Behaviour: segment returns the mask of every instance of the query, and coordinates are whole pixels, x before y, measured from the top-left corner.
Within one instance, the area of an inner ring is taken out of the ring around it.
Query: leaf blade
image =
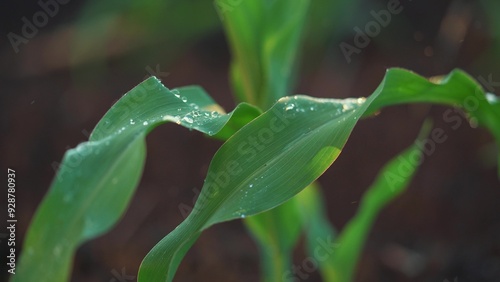
[[[423,154],[420,148],[414,142],[414,144],[388,162],[382,169],[371,186],[364,194],[358,211],[354,217],[350,220],[339,236],[336,243],[338,247],[332,256],[328,257],[326,263],[330,265],[331,271],[327,281],[349,282],[353,280],[354,271],[363,246],[376,217],[382,208],[406,189],[414,175],[420,163],[415,161],[414,156],[422,158]],[[422,140],[427,136],[430,131],[430,124],[425,124],[418,139]],[[401,165],[405,165],[405,170],[403,175],[401,169]],[[397,182],[393,181],[397,178]]]
[[[165,277],[171,277],[175,269],[169,269],[168,265],[179,265],[172,256],[176,249],[174,242],[180,237],[189,238],[189,232],[200,232],[215,223],[248,216],[270,209],[289,199],[322,174],[338,155],[356,121],[353,117],[361,116],[367,106],[363,100],[354,99],[338,100],[318,99],[302,96],[296,96],[282,99],[267,111],[237,132],[218,150],[209,167],[209,173],[193,211],[179,227],[159,242],[144,259],[139,272],[139,281],[159,281]],[[271,140],[256,139],[266,133]],[[290,162],[296,166],[287,166]]]
[[[281,99],[270,109],[237,132],[219,149],[209,167],[209,174],[193,211],[186,220],[198,233],[214,224],[244,216],[248,216],[268,210],[288,200],[321,175],[333,162],[340,152],[354,126],[361,117],[393,103],[404,102],[419,102],[419,95],[461,92],[466,85],[465,96],[471,89],[485,95],[478,84],[460,71],[454,71],[439,83],[433,83],[408,71],[391,68],[380,85],[368,99],[346,99],[342,100],[328,99],[315,99],[303,96],[286,97]],[[287,123],[287,133],[272,133],[280,137],[264,145],[255,143],[255,137],[264,132],[259,130],[271,128],[271,120],[277,121],[286,114],[287,109],[292,111],[292,116],[302,117]],[[154,247],[143,261],[139,274],[140,281],[160,279],[160,274],[144,271],[143,268],[159,260],[165,260],[169,262],[172,258],[167,255],[160,258],[159,253],[169,252],[164,249],[169,247],[167,236]],[[230,162],[239,155],[249,155],[238,159],[243,165],[241,171],[246,171],[243,176],[238,174],[235,182],[233,171],[235,164]],[[453,95],[449,95],[440,100],[429,98],[429,102],[453,104]],[[173,271],[160,265],[157,269],[159,273]],[[408,94],[410,98],[400,99],[399,92]],[[217,185],[231,188],[220,193]],[[263,176],[270,181],[259,183],[258,179]],[[261,193],[251,189],[253,185],[260,188]],[[272,193],[267,187],[274,187],[276,193]]]
[[[280,98],[290,94],[293,79],[298,61],[298,52],[301,44],[300,40],[305,22],[310,1],[306,0],[295,1],[292,6],[289,1],[273,1],[258,0],[254,1],[238,1],[223,13],[223,22],[233,55],[233,61],[231,65],[231,74],[236,95],[241,101],[254,104],[267,110]],[[217,0],[216,3],[225,1]]]
[[[155,78],[150,78],[127,93],[113,106],[97,125],[90,136],[90,140],[67,152],[64,157],[61,166],[51,187],[34,216],[24,243],[24,250],[21,256],[17,274],[12,277],[12,281],[68,281],[71,260],[76,250],[80,244],[109,230],[119,219],[128,205],[142,174],[145,158],[145,136],[158,125],[171,121],[191,129],[195,129],[211,136],[222,130],[231,131],[232,124],[258,115],[261,111],[247,104],[239,104],[232,113],[226,114],[213,111],[218,107],[208,95],[199,87],[189,87],[171,91],[166,88]]]

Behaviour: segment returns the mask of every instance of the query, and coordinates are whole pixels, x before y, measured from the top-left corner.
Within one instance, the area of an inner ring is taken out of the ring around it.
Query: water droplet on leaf
[[[193,119],[189,116],[186,116],[182,118],[182,122],[183,121],[190,124],[193,123]]]
[[[180,98],[179,91],[180,90],[174,89],[170,91],[172,92],[170,93],[174,94],[175,97]]]
[[[486,98],[487,100],[490,104],[494,104],[499,102],[498,97],[494,94],[490,93],[486,93]]]

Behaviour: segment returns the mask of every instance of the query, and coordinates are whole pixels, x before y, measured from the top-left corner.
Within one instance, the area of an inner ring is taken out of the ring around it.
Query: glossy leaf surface
[[[410,72],[399,69],[391,69],[382,82],[369,99],[316,99],[304,96],[283,97],[269,110],[235,133],[218,151],[211,163],[206,181],[194,210],[182,224],[157,244],[144,260],[139,273],[139,280],[171,281],[188,245],[192,244],[201,231],[216,223],[253,215],[278,206],[295,195],[317,178],[331,165],[338,155],[359,118],[384,106],[407,102],[426,102],[457,105],[456,101],[468,95],[476,95],[488,101],[481,110],[484,114],[475,114],[481,122],[487,126],[488,117],[496,118],[497,112],[492,107],[497,107],[495,100],[485,95],[477,83],[461,71],[455,71],[445,78],[431,82]]]
[[[124,212],[139,182],[145,159],[145,138],[147,133],[162,123],[171,122],[211,135],[226,131],[247,119],[251,119],[260,114],[259,110],[247,104],[242,104],[229,114],[221,113],[222,109],[199,87],[186,87],[170,91],[154,78],[150,78],[130,91],[113,106],[98,124],[91,134],[90,141],[81,144],[66,153],[55,179],[33,219],[25,241],[19,267],[16,275],[12,276],[13,281],[64,281],[68,280],[72,259],[76,249],[80,244],[105,232],[113,226]]]

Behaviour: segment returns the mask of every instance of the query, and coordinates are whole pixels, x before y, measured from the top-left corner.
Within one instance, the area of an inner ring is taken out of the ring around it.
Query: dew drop
[[[78,145],[75,149],[78,154],[83,155],[85,154],[85,150],[86,146],[85,147],[84,143],[82,143]]]
[[[170,93],[174,94],[175,97],[180,98],[179,91],[180,90],[174,89],[170,91],[172,92]]]
[[[181,99],[183,102],[187,102],[187,98],[183,96],[182,95]]]
[[[135,121],[132,119],[130,119],[130,124],[133,125],[135,124]]]
[[[249,184],[249,187],[252,188],[253,186],[253,184]]]
[[[486,97],[487,101],[491,104],[497,103],[499,101],[497,96],[494,94],[490,93],[486,93]]]
[[[148,125],[148,123],[149,122],[145,121],[143,123],[144,126]]]
[[[183,121],[190,124],[193,123],[193,119],[191,117],[187,116],[186,116],[182,118],[182,122]]]

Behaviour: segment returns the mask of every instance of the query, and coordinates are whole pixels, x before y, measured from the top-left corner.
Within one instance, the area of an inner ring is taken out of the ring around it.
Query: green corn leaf
[[[349,222],[342,231],[336,243],[337,249],[331,256],[326,257],[326,262],[330,267],[331,271],[324,281],[349,282],[353,280],[354,272],[358,259],[367,236],[380,210],[385,206],[393,199],[404,191],[409,184],[415,173],[417,168],[423,157],[421,148],[415,144],[393,159],[382,169],[377,178],[372,185],[364,195],[357,213]],[[425,124],[418,140],[423,141],[429,133],[430,124]]]
[[[404,102],[422,102],[415,97],[423,96],[428,97],[426,102],[458,105],[450,98],[454,95],[475,95],[489,102],[480,110],[490,113],[494,120],[496,113],[488,107],[497,107],[491,97],[487,98],[478,84],[461,71],[455,71],[445,78],[433,83],[413,73],[399,69],[391,69],[386,75],[382,83],[367,100],[361,99],[316,99],[304,96],[283,97],[270,109],[235,133],[217,152],[210,165],[207,179],[193,211],[180,225],[157,244],[144,259],[139,272],[139,281],[171,281],[180,262],[185,253],[203,230],[216,223],[256,214],[278,206],[295,195],[321,175],[333,162],[339,154],[356,122],[367,113],[376,111],[383,106]],[[479,124],[483,125],[484,115],[476,114]],[[438,95],[444,96],[439,100]]]
[[[408,70],[393,68],[395,69],[389,69],[383,82],[378,88],[383,88],[384,95],[382,95],[371,104],[366,114],[370,114],[384,107],[400,104],[417,103],[426,103],[439,104],[457,107],[465,111],[472,122],[489,129],[496,139],[500,139],[500,101],[497,96],[491,93],[485,93],[482,87],[463,71],[455,70],[445,77],[435,77],[428,80]],[[447,122],[452,122],[446,115],[442,118]],[[440,84],[444,87],[435,87]]]
[[[268,0],[237,1],[215,0],[215,6],[222,19],[229,41],[233,56],[231,71],[235,92],[240,101],[248,102],[266,109],[270,107],[281,97],[289,95],[295,73],[302,29],[305,23],[308,7],[311,1],[307,0],[294,1],[292,6],[288,0],[266,1]]]
[[[290,269],[292,254],[300,234],[301,226],[297,221],[299,217],[298,201],[298,197],[294,197],[281,205],[273,209],[245,219],[244,222],[250,233],[258,244],[261,256],[260,262],[262,275],[261,281],[266,282],[281,281],[284,272]]]
[[[338,243],[334,241],[336,234],[335,229],[327,218],[323,195],[317,182],[314,182],[286,203],[271,210],[245,219],[246,226],[259,244],[261,256],[261,263],[263,271],[263,281],[296,281],[293,279],[308,279],[312,271],[319,269],[324,281],[334,281],[335,270],[331,262],[332,253],[336,251]],[[301,226],[305,235],[309,264],[317,268],[307,271],[299,264],[301,271],[295,270],[291,267],[291,255],[297,239],[291,235],[296,233]],[[296,240],[286,240],[291,237]],[[270,258],[275,258],[275,261],[270,261]],[[296,222],[299,217],[301,222]]]
[[[452,106],[462,110],[466,113],[470,122],[486,128],[494,137],[498,148],[500,148],[500,99],[495,95],[491,93],[485,93],[482,87],[467,74],[460,70],[455,70],[445,77],[436,77],[428,80],[412,72],[402,69],[389,69],[383,81],[375,92],[383,92],[369,107],[366,114],[367,115],[377,111],[384,107],[398,104],[417,103],[431,103]],[[466,119],[460,116],[455,112],[450,109],[443,114],[443,119],[452,129],[456,129],[466,123]],[[500,151],[496,159],[500,162]],[[498,174],[500,178],[500,165],[498,165]]]
[[[246,1],[237,1],[215,0],[215,5],[223,21],[232,51],[233,57],[231,68],[233,89],[240,101],[247,101],[267,109],[277,100],[282,97],[291,94],[291,89],[297,68],[300,40],[310,0],[292,1],[283,0],[271,1],[264,0]],[[291,255],[301,227],[296,224],[287,224],[295,221],[293,215],[298,214],[297,205],[293,204],[296,200],[291,200],[285,204],[257,216],[243,220],[260,248],[263,281],[277,281],[282,272],[290,267]]]
[[[162,123],[175,122],[187,128],[194,129],[210,135],[218,133],[227,134],[240,124],[259,115],[259,110],[247,104],[241,104],[230,114],[221,113],[222,109],[199,87],[186,87],[170,91],[154,78],[150,78],[130,91],[113,106],[98,124],[92,133],[89,142],[83,143],[66,153],[56,177],[35,216],[27,234],[17,273],[11,277],[13,281],[67,281],[74,253],[80,244],[105,232],[113,226],[124,212],[133,194],[141,176],[145,158],[145,138],[148,132]]]
[[[289,199],[321,175],[328,166],[335,160],[346,141],[358,117],[363,113],[367,106],[362,99],[333,100],[329,99],[316,99],[304,96],[281,98],[272,108],[258,117],[234,134],[216,153],[209,167],[207,178],[192,213],[174,230],[157,244],[144,259],[139,272],[139,281],[171,281],[188,245],[205,229],[216,223],[253,215],[273,208]]]
[[[498,141],[498,129],[492,125],[498,124],[498,102],[491,95],[487,96],[471,78],[459,71],[455,71],[436,85],[410,72],[395,69],[389,71],[381,85],[365,103],[362,99],[339,100],[329,99],[317,99],[301,96],[283,98],[271,109],[254,120],[230,137],[217,153],[211,164],[207,181],[193,212],[180,226],[157,245],[144,261],[139,274],[143,281],[160,281],[171,280],[180,261],[202,230],[215,223],[262,212],[279,205],[293,196],[322,174],[338,155],[353,127],[366,110],[375,111],[380,107],[402,102],[427,102],[415,98],[432,92],[434,96],[445,95],[441,101],[434,97],[428,98],[430,102],[458,105],[448,93],[465,97],[469,94],[484,100],[473,115],[479,124],[489,128]],[[156,126],[169,121],[212,135],[233,125],[233,130],[259,114],[259,110],[245,104],[240,105],[229,115],[221,114],[219,108],[198,88],[189,87],[171,92],[152,78],[132,90],[111,108],[92,133],[91,140],[67,152],[56,178],[35,217],[26,238],[17,274],[12,277],[14,281],[51,281],[63,281],[67,279],[74,251],[81,243],[107,231],[123,213],[138,182],[144,162],[144,136]]]
[[[323,194],[321,193],[319,184],[315,182],[296,196],[298,209],[300,212],[301,223],[306,237],[306,246],[308,254],[312,261],[312,265],[316,264],[324,281],[332,281],[333,273],[332,265],[328,261],[328,259],[336,249],[337,245],[334,241],[337,233],[327,217],[326,208],[324,202]],[[289,270],[281,278],[288,279],[295,277],[307,279],[309,277],[300,277],[299,273],[294,273]],[[306,276],[310,273],[304,273]]]
[[[308,279],[311,271],[294,271],[291,263],[292,253],[297,241],[299,233],[302,229],[306,237],[306,247],[313,266],[317,265],[324,280],[333,276],[333,269],[326,259],[335,249],[334,241],[335,237],[335,230],[328,220],[320,188],[318,182],[314,182],[290,200],[274,209],[249,217],[244,220],[251,234],[255,237],[260,249],[263,274],[262,281],[295,281],[293,278]],[[294,268],[302,268],[301,264]]]

